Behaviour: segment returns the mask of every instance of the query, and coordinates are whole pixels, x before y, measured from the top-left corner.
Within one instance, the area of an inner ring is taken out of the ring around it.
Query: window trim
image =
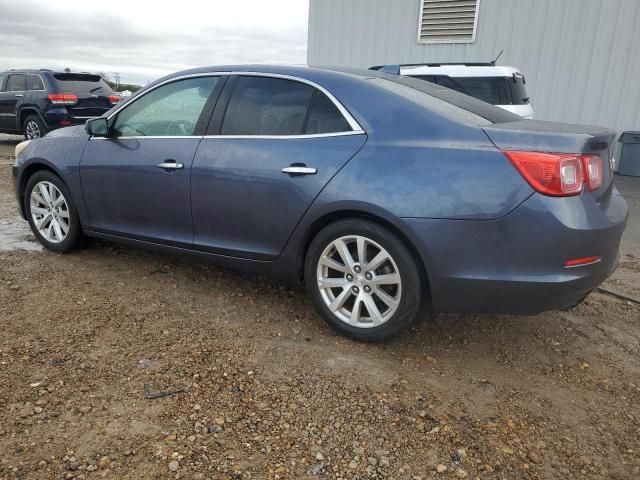
[[[325,88],[318,84],[310,80],[290,75],[264,72],[240,71],[214,71],[210,72],[185,75],[171,78],[157,84],[121,105],[107,117],[108,122],[122,110],[155,89],[172,82],[192,78],[212,76],[226,76],[230,77],[243,76],[252,76],[274,78],[295,81],[309,85],[325,94],[334,104],[352,129],[348,131],[317,134],[273,135],[212,135],[190,136],[136,136],[118,137],[118,139],[135,138],[210,138],[255,139],[293,139],[316,138],[367,134],[355,119],[341,103],[337,100],[335,96]],[[90,137],[97,139],[109,139],[105,137]]]
[[[119,112],[131,105],[148,93],[164,85],[183,80],[192,78],[217,77],[221,80],[215,86],[204,105],[196,126],[197,131],[200,121],[204,122],[202,126],[205,131],[210,120],[217,101],[227,82],[227,76],[223,74],[209,74],[181,76],[175,78],[154,86],[147,91],[118,106],[116,110],[107,117],[108,127],[110,131],[113,125],[111,119],[119,114]],[[174,139],[178,138],[185,139],[203,139],[203,134],[197,135],[139,135],[112,137],[111,136],[103,137],[90,137],[89,140],[104,140],[141,139]],[[88,118],[97,118],[95,117],[85,117]]]
[[[417,26],[417,43],[423,45],[436,44],[471,44],[476,42],[476,38],[480,8],[481,0],[476,0],[476,8],[475,12],[472,36],[470,39],[434,39],[430,40],[422,38],[422,21],[423,19],[425,0],[419,0],[420,4]]]

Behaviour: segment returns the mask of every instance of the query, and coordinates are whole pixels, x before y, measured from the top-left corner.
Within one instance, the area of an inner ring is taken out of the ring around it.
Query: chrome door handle
[[[184,168],[184,164],[175,162],[176,161],[166,161],[157,165],[159,168],[166,169],[171,169],[175,170],[178,169],[182,169]]]
[[[293,175],[313,175],[317,173],[317,169],[315,168],[303,166],[290,166],[281,169],[282,173]]]
[[[16,94],[13,96],[18,97],[24,97],[24,95],[22,94]]]

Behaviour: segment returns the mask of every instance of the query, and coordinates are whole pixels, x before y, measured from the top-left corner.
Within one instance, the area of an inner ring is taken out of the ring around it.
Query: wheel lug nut
[[[353,279],[353,276],[351,274],[348,274],[347,273],[346,278],[350,283]]]
[[[356,286],[354,286],[352,287],[352,291],[354,294],[358,294],[359,292],[359,288]]]
[[[357,273],[360,273],[361,271],[361,267],[357,265],[354,267],[354,271]]]
[[[365,287],[364,285],[364,290],[366,293],[370,293],[371,291],[371,287],[367,285]]]
[[[367,272],[365,275],[366,280],[371,280],[372,278],[372,276],[371,272]]]

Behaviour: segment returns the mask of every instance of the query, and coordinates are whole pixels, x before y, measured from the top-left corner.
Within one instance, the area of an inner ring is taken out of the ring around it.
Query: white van
[[[492,104],[528,119],[533,119],[533,109],[525,87],[526,81],[522,73],[516,68],[507,66],[496,66],[491,63],[468,63],[464,64],[422,64],[392,65],[372,67],[371,69],[402,75],[409,76],[428,81],[453,89]]]

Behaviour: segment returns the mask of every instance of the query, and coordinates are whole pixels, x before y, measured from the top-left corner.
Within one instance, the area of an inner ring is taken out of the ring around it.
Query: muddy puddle
[[[36,251],[41,251],[42,247],[37,243],[35,238],[29,228],[28,223],[18,217],[14,219],[0,221],[0,252],[19,250]]]

